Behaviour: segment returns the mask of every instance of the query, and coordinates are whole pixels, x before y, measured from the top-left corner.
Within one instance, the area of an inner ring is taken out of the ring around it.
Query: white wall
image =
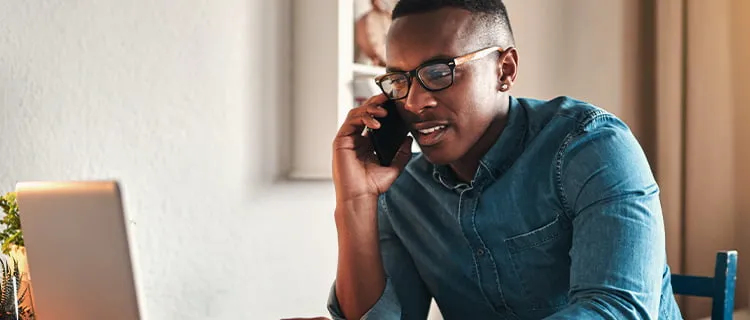
[[[505,0],[514,32],[519,56],[519,74],[511,94],[547,99],[562,95],[566,95],[593,103],[622,117],[637,134],[641,133],[638,99],[639,95],[638,68],[649,61],[639,61],[640,42],[637,36],[641,22],[639,1],[625,0]]]
[[[336,243],[332,216],[333,202],[330,183],[281,185],[270,183],[290,159],[286,139],[289,97],[282,82],[288,80],[289,0],[168,1],[12,0],[0,3],[0,192],[10,191],[19,180],[97,179],[114,178],[122,181],[128,214],[135,220],[134,238],[147,319],[276,319],[289,316],[324,315],[327,292],[335,273]]]

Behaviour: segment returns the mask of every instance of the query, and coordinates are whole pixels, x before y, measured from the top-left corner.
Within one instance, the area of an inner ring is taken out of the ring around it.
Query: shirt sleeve
[[[626,125],[614,116],[605,114],[589,122],[578,134],[571,136],[558,164],[557,181],[561,200],[573,222],[573,238],[571,251],[570,302],[567,307],[546,319],[657,319],[661,294],[662,276],[666,261],[664,226],[659,199],[659,190],[642,149]]]
[[[379,241],[381,256],[386,276],[386,286],[378,301],[363,316],[360,320],[373,320],[426,319],[429,309],[431,296],[421,278],[410,255],[394,231],[390,221],[386,198],[386,194],[379,196],[378,215]],[[328,302],[328,309],[333,320],[344,320],[335,291],[335,281],[330,290]]]
[[[372,306],[370,310],[362,316],[361,320],[392,319],[401,319],[401,306],[396,296],[390,279],[386,279],[386,285],[382,295],[376,303]],[[341,311],[335,291],[335,280],[330,291],[328,302],[328,308],[333,320],[346,320]]]

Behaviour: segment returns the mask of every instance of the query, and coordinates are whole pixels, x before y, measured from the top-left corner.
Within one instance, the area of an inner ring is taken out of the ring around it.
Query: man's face
[[[412,128],[412,132],[427,159],[434,164],[449,164],[462,158],[482,136],[498,113],[497,103],[501,94],[498,90],[498,56],[494,53],[484,58],[456,66],[453,85],[444,90],[430,92],[423,87],[412,77],[408,97],[397,101],[400,114]],[[475,38],[475,34],[470,13],[464,10],[448,8],[427,13],[406,16],[395,19],[388,34],[387,45],[387,66],[389,70],[410,71],[427,61],[439,58],[454,58],[483,48]]]

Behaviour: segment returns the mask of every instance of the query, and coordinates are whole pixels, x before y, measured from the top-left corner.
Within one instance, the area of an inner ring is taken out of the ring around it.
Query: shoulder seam
[[[557,151],[555,158],[555,188],[559,200],[562,205],[564,214],[572,221],[573,217],[573,208],[571,208],[563,186],[562,177],[563,156],[570,143],[580,136],[584,132],[586,127],[591,123],[600,118],[610,117],[611,114],[600,109],[594,109],[586,112],[583,117],[583,121],[580,122],[572,132],[568,133]]]

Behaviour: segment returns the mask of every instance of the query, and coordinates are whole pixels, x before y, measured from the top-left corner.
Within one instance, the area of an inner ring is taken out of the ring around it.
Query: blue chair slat
[[[713,300],[712,311],[712,319],[732,319],[734,306],[734,301],[736,281],[737,263],[737,251],[730,251],[728,252],[721,252],[717,254],[715,272],[715,285],[716,295]]]
[[[712,320],[725,320],[732,319],[734,306],[734,301],[736,281],[737,261],[737,251],[722,251],[717,253],[715,265],[714,276],[710,277],[672,274],[672,282],[673,292],[678,295],[706,297],[712,298]]]
[[[672,283],[673,291],[678,294],[684,295],[704,297],[714,297],[714,279],[710,277],[704,277],[684,275],[672,275]]]

